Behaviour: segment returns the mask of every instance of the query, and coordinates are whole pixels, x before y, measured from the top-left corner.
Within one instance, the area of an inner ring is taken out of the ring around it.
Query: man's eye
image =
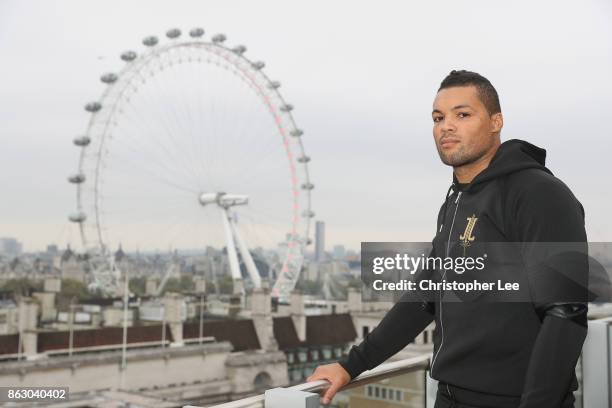
[[[462,118],[470,116],[470,114],[468,113],[462,112],[457,115]]]
[[[434,117],[433,119],[434,123],[436,123],[440,121],[441,121],[442,118],[440,117]]]

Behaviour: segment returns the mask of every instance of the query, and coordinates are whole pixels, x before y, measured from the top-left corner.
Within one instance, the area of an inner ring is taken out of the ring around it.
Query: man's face
[[[499,131],[499,123],[495,123],[494,115],[490,115],[480,99],[474,86],[445,88],[438,92],[433,104],[432,118],[434,123],[433,133],[439,156],[444,164],[455,167],[459,167],[476,161],[494,148],[496,139],[494,133]]]

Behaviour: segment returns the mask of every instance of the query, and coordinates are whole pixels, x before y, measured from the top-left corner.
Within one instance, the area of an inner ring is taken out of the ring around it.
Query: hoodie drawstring
[[[450,390],[449,386],[450,385],[446,384],[446,387],[449,394],[451,400],[451,404],[450,408],[456,408],[457,406],[457,402],[455,398]]]

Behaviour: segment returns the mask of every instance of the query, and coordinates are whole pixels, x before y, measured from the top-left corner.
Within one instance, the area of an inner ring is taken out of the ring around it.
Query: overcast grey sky
[[[48,243],[64,244],[78,239],[65,217],[75,209],[75,191],[65,178],[77,168],[78,153],[70,141],[85,130],[88,118],[81,106],[101,95],[100,73],[120,68],[119,53],[129,48],[140,49],[142,37],[151,34],[162,36],[167,29],[201,26],[209,33],[226,32],[229,44],[247,44],[249,58],[266,60],[266,74],[283,82],[282,95],[295,106],[294,117],[304,132],[306,152],[312,157],[313,210],[327,225],[327,245],[342,244],[357,249],[360,241],[429,241],[435,232],[435,217],[451,179],[451,169],[440,163],[431,134],[431,105],[439,82],[452,69],[470,69],[487,76],[499,91],[505,123],[501,139],[521,138],[548,149],[548,167],[571,187],[586,209],[589,240],[612,241],[611,205],[612,139],[609,120],[612,116],[612,3],[606,0],[568,1],[439,1],[433,2],[377,1],[100,1],[0,0],[0,236],[15,236],[30,250],[42,248]]]

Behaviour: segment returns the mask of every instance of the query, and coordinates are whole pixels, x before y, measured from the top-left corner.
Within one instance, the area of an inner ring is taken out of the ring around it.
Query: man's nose
[[[456,127],[454,122],[453,119],[449,118],[444,118],[443,122],[442,123],[442,131],[445,132],[452,132],[456,131]]]

